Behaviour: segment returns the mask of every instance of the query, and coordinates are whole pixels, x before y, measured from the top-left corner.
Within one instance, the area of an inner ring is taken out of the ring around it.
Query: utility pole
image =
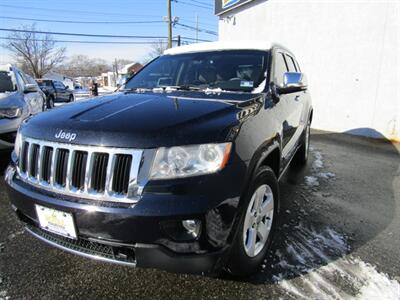
[[[178,47],[181,46],[181,35],[178,35],[177,38],[177,45]]]
[[[198,38],[199,28],[199,24],[198,15],[196,12],[196,43],[198,43]]]
[[[167,0],[167,6],[168,12],[167,16],[168,28],[168,48],[172,48],[172,25],[171,8],[171,0]]]

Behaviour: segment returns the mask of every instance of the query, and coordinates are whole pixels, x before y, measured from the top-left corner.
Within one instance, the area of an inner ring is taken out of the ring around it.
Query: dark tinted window
[[[288,55],[285,55],[286,61],[288,66],[289,72],[297,72],[297,69],[294,62],[292,57]]]
[[[241,91],[250,91],[259,86],[265,78],[265,73],[268,63],[268,53],[261,51],[239,50],[233,51],[220,51],[193,53],[174,55],[164,55],[148,65],[130,80],[124,87],[128,89],[145,88],[153,88],[169,86],[188,86],[201,89],[212,88],[221,88],[222,90]]]
[[[0,71],[0,93],[16,91],[17,89],[16,83],[15,82],[12,78],[12,76],[11,72],[5,71]]]
[[[64,84],[58,81],[54,81],[54,86],[58,89],[65,89],[65,88]]]
[[[275,55],[274,68],[274,77],[273,81],[278,85],[283,85],[283,81],[284,73],[288,72],[286,62],[282,53],[277,52]]]
[[[47,80],[43,80],[40,79],[36,80],[39,86],[42,87],[52,87],[51,81]]]

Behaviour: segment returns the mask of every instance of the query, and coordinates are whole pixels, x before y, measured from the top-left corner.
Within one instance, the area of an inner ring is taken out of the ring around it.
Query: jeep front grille
[[[86,198],[96,200],[129,203],[135,203],[137,199],[137,179],[143,151],[134,149],[90,146],[75,145],[44,141],[28,138],[23,138],[21,153],[19,160],[18,172],[21,178],[28,183],[50,191],[82,198]]]

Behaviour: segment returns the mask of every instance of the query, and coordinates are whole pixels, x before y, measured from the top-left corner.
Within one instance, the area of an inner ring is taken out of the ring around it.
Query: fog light
[[[201,221],[199,220],[194,220],[188,219],[190,220],[183,220],[182,223],[183,227],[187,230],[187,233],[191,235],[193,238],[197,238],[200,234],[201,228]]]

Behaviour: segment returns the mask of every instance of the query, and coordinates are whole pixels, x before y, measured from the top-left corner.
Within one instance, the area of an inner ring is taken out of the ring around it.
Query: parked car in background
[[[191,45],[170,49],[147,65],[114,94],[67,106],[31,118],[20,127],[12,160],[5,177],[10,200],[17,215],[31,234],[52,245],[77,254],[127,265],[193,273],[219,272],[222,268],[236,276],[250,275],[260,268],[271,245],[273,234],[278,227],[280,200],[278,182],[292,162],[303,166],[307,162],[313,109],[306,79],[293,53],[281,46],[264,42],[217,42]]]
[[[73,91],[69,89],[69,86],[65,86],[62,82],[49,79],[36,79],[36,81],[40,87],[42,91],[46,94],[47,100],[47,107],[50,108],[54,107],[55,102],[56,103],[65,102],[73,102],[74,100],[74,93]]]
[[[34,115],[45,110],[46,106],[44,101],[43,94],[36,83],[31,83],[26,74],[25,74],[15,66],[9,65],[0,65],[0,150],[12,148],[14,144],[17,131],[22,121],[29,116]]]
[[[43,111],[47,110],[47,99],[46,94],[42,91],[37,83],[34,78],[29,75],[25,74],[26,79],[28,80],[29,84],[33,84],[37,86],[37,90],[39,94],[40,94],[43,99]]]

